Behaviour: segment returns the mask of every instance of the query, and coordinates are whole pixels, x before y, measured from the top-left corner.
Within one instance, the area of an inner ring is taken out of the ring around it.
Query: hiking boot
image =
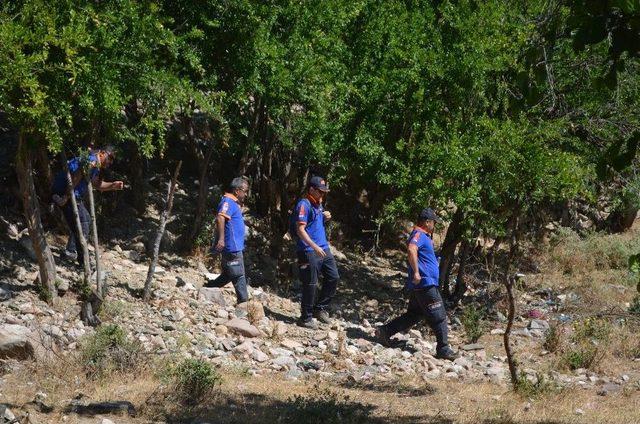
[[[459,357],[458,353],[453,351],[450,347],[447,346],[446,348],[437,351],[435,358],[453,361]]]
[[[306,320],[299,319],[296,324],[301,327],[313,330],[317,330],[319,328],[318,321],[314,319],[310,319]]]
[[[377,340],[378,343],[386,347],[390,347],[392,343],[389,336],[388,331],[385,326],[381,326],[376,328],[375,332],[375,336]]]
[[[332,321],[327,311],[325,310],[316,310],[314,313],[314,317],[319,321],[325,324],[330,325],[332,324]]]

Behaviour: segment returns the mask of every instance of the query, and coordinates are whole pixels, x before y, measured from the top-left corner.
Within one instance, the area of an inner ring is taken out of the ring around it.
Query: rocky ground
[[[105,243],[102,260],[107,273],[109,293],[100,315],[104,323],[117,323],[148,352],[158,356],[175,354],[206,359],[223,369],[235,369],[255,378],[296,381],[330,381],[356,386],[373,382],[391,383],[416,378],[426,382],[451,381],[473,384],[487,383],[507,388],[508,370],[501,342],[505,319],[497,305],[496,312],[485,320],[485,333],[477,343],[467,343],[458,312],[450,314],[451,343],[461,356],[453,362],[434,359],[435,343],[427,328],[421,325],[397,337],[397,347],[387,348],[377,343],[373,336],[375,327],[403,310],[402,283],[402,254],[394,251],[375,258],[336,251],[342,278],[333,314],[334,323],[314,331],[295,326],[300,309],[295,286],[254,283],[250,290],[251,301],[237,306],[231,285],[222,289],[202,287],[206,277],[213,277],[212,272],[198,258],[163,255],[156,271],[152,300],[146,304],[139,298],[148,267],[145,243],[135,240],[127,244]],[[79,272],[59,257],[61,296],[52,307],[40,300],[33,285],[37,269],[23,255],[17,242],[3,241],[4,256],[0,289],[0,357],[16,360],[66,355],[77,350],[80,340],[95,330],[82,324],[79,318],[79,305],[73,286]],[[637,392],[640,387],[640,361],[630,361],[623,370],[567,370],[558,367],[555,358],[542,348],[542,342],[550,323],[567,324],[573,319],[566,306],[577,299],[576,293],[560,291],[532,283],[539,277],[533,275],[522,278],[524,290],[518,292],[518,314],[512,340],[521,368],[532,385],[542,379],[559,387],[591,391],[601,396]],[[501,287],[496,283],[469,290],[478,299],[494,303]],[[257,283],[265,280],[262,258],[248,254],[249,274]],[[12,390],[0,378],[0,404]],[[5,421],[12,414],[5,411]]]

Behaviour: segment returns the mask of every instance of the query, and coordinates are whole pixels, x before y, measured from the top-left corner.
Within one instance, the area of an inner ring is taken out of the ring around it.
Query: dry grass
[[[578,311],[583,307],[591,313],[624,304],[631,301],[635,292],[635,286],[627,267],[629,255],[640,252],[640,230],[636,228],[623,234],[593,234],[583,238],[568,230],[561,232],[552,242],[548,249],[540,258],[543,271],[542,285],[549,286],[566,293],[572,292],[581,297],[578,303],[566,305],[569,310]]]
[[[577,389],[551,393],[535,399],[526,399],[506,387],[485,383],[472,384],[453,381],[441,381],[426,383],[418,378],[404,379],[400,382],[373,381],[354,385],[325,382],[320,383],[287,381],[278,376],[252,377],[230,371],[223,372],[224,383],[217,393],[199,405],[189,408],[171,401],[157,390],[162,383],[155,373],[148,368],[135,375],[114,375],[99,381],[90,381],[85,378],[80,367],[70,358],[63,368],[59,362],[23,365],[5,377],[1,385],[4,401],[16,405],[23,405],[33,399],[36,392],[41,390],[49,395],[47,402],[55,407],[55,412],[48,414],[33,413],[34,422],[62,422],[62,408],[79,393],[92,402],[101,401],[126,400],[134,404],[138,412],[137,417],[117,417],[117,423],[139,423],[151,420],[164,420],[172,422],[189,422],[201,420],[220,423],[273,422],[291,422],[294,417],[306,416],[311,423],[318,413],[331,417],[332,408],[353,419],[338,422],[465,423],[625,423],[640,422],[640,392],[636,389],[605,397],[597,396],[595,392]],[[71,414],[66,422],[73,423],[82,422],[81,417]],[[576,415],[576,409],[582,410],[585,415]]]

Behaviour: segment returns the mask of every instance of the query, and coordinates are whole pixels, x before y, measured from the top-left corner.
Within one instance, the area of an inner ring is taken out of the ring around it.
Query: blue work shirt
[[[439,266],[437,258],[435,254],[432,238],[428,233],[419,227],[415,227],[410,236],[407,243],[408,245],[413,244],[418,247],[418,269],[421,279],[418,284],[414,284],[413,279],[414,270],[412,268],[410,263],[408,263],[408,278],[405,286],[409,289],[425,288],[439,285]]]
[[[67,184],[66,173],[63,169],[55,175],[51,193],[61,196],[67,194]],[[72,178],[83,171],[83,159],[80,157],[75,157],[67,161],[70,174],[71,174]],[[90,180],[92,180],[98,176],[100,172],[100,169],[97,165],[98,160],[96,154],[91,154],[87,157],[90,162],[89,168],[90,176]],[[74,192],[76,199],[80,199],[84,196],[88,189],[88,184],[85,178],[83,177],[74,188]]]
[[[226,193],[222,198],[218,206],[218,215],[225,217],[225,246],[223,251],[229,253],[236,253],[244,250],[245,238],[245,225],[241,208],[236,197],[232,194]]]
[[[302,223],[306,224],[305,230],[313,242],[323,249],[329,249],[329,244],[327,240],[324,222],[323,208],[322,204],[317,202],[311,198],[307,197],[300,200],[296,205],[295,212],[298,224]],[[297,250],[309,252],[313,251],[312,247],[298,237],[297,246]]]

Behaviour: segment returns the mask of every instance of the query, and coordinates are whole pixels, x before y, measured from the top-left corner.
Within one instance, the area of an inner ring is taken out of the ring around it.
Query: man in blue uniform
[[[299,270],[299,277],[302,285],[301,315],[298,325],[312,329],[318,328],[318,323],[314,318],[326,324],[332,323],[328,311],[330,303],[336,292],[339,276],[336,262],[331,252],[325,229],[325,221],[331,220],[331,213],[323,209],[323,201],[329,190],[323,177],[315,176],[310,179],[306,196],[297,203],[293,213],[296,220],[297,250],[297,255]],[[319,294],[316,299],[316,289],[320,274],[323,278],[323,283]]]
[[[111,146],[88,153],[88,157],[75,157],[67,161],[78,209],[82,232],[86,240],[89,234],[90,215],[84,203],[83,199],[88,190],[88,185],[85,175],[85,169],[88,169],[90,182],[97,191],[109,191],[120,190],[124,187],[122,181],[107,182],[102,180],[101,171],[110,166],[115,158],[114,150]],[[70,199],[67,189],[67,180],[66,173],[63,169],[54,176],[52,191],[52,197],[54,201],[61,209],[70,230],[69,238],[64,252],[65,256],[71,259],[77,259],[79,264],[83,266],[83,251],[77,247],[79,237]]]
[[[439,265],[435,254],[432,236],[436,222],[440,222],[440,220],[432,209],[426,208],[420,212],[417,225],[413,230],[408,240],[408,277],[406,283],[406,287],[410,293],[408,309],[404,314],[381,326],[376,331],[376,336],[379,342],[386,346],[390,346],[390,337],[399,332],[405,331],[425,318],[435,334],[437,342],[436,357],[442,359],[453,360],[457,358],[457,354],[453,352],[448,343],[447,315],[439,291]]]
[[[243,216],[242,207],[249,191],[249,184],[245,178],[237,177],[232,180],[230,191],[223,196],[218,206],[218,212],[216,221],[217,227],[217,241],[213,249],[222,254],[222,274],[214,280],[207,281],[205,287],[222,287],[231,281],[235,289],[238,303],[247,302],[248,294],[243,255],[245,244],[245,225]]]

